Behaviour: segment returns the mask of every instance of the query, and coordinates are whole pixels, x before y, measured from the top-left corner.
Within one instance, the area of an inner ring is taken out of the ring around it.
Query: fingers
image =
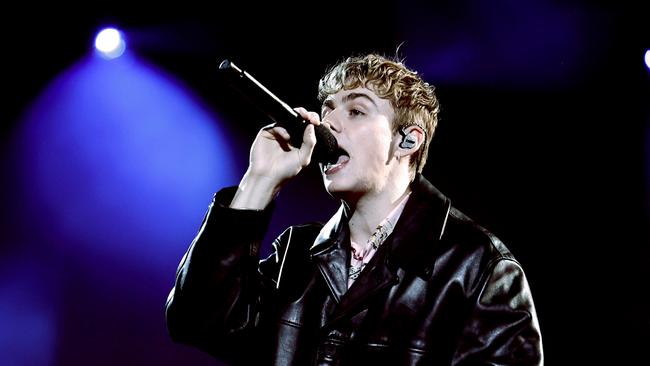
[[[305,129],[303,135],[303,141],[301,146],[299,150],[299,157],[302,167],[309,165],[314,148],[317,141],[314,128],[321,124],[319,113],[307,111],[305,108],[299,107],[294,109],[301,115],[302,119],[303,118],[310,123]]]
[[[301,164],[308,165],[311,158],[311,154],[316,143],[316,139],[314,127],[321,124],[319,113],[307,111],[305,108],[299,107],[295,109],[305,121],[309,122],[304,131],[302,144],[298,150]],[[277,126],[277,124],[270,124],[262,128],[261,135],[264,138],[277,141],[284,151],[292,151],[291,137],[285,128]]]
[[[314,125],[317,126],[321,123],[319,114],[315,112],[311,112],[306,110],[307,109],[300,107],[298,107],[293,110],[297,111],[300,114],[302,118]]]
[[[316,137],[314,127],[314,125],[309,124],[305,129],[303,136],[303,142],[299,150],[299,157],[300,163],[302,167],[309,165],[314,147],[316,143]]]
[[[283,140],[288,142],[290,140],[290,136],[286,129],[282,127],[276,126],[274,126],[274,127],[268,130],[276,139]]]
[[[262,136],[266,138],[277,141],[278,143],[284,151],[290,151],[291,149],[290,140],[290,136],[288,132],[283,127],[275,126],[275,124],[274,124],[263,127]]]

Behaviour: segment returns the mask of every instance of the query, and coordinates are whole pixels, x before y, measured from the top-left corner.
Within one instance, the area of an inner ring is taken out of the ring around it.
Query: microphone
[[[304,130],[309,122],[305,121],[297,112],[271,92],[247,72],[237,67],[231,60],[225,59],[219,64],[219,71],[227,80],[233,88],[237,90],[247,99],[278,125],[286,129],[290,136],[290,144],[297,148],[301,147]],[[324,125],[315,126],[316,142],[312,155],[313,161],[325,163],[336,160],[339,155],[338,141]]]

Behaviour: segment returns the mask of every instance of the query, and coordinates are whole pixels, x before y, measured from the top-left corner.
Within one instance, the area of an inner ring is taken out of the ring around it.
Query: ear
[[[414,153],[421,147],[424,142],[425,134],[422,128],[416,125],[411,125],[400,130],[399,133],[400,134],[397,145],[397,149],[396,153],[402,156],[406,156],[410,155]]]

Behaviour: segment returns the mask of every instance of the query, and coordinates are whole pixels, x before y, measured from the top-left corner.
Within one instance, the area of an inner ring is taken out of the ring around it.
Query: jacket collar
[[[340,302],[341,297],[346,293],[347,287],[349,252],[346,247],[349,236],[349,229],[347,224],[350,217],[350,209],[344,202],[334,216],[325,224],[316,238],[310,250],[311,258],[318,267],[326,282],[336,302]]]
[[[437,243],[442,237],[450,208],[450,200],[446,197],[421,175],[417,174],[411,185],[411,195],[397,223],[393,232],[382,246],[386,248],[377,253],[377,260],[370,261],[375,265],[367,267],[351,288],[347,292],[347,271],[349,259],[349,251],[347,247],[349,238],[348,222],[350,217],[350,209],[344,202],[335,215],[324,225],[310,250],[312,258],[317,265],[336,301],[341,302],[345,293],[346,303],[355,298],[365,298],[366,292],[372,292],[373,288],[362,286],[368,278],[374,278],[373,283],[384,285],[394,279],[398,267],[413,271],[420,276],[429,276],[436,253]]]
[[[391,251],[388,260],[406,270],[411,270],[420,276],[427,277],[430,273],[439,247],[437,243],[443,236],[451,205],[451,201],[438,190],[419,173],[411,185],[412,193],[410,198],[405,207],[403,212],[394,229],[391,242]]]

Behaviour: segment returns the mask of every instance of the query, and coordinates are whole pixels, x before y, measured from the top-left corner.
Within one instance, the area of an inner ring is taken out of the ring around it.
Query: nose
[[[342,126],[339,120],[336,115],[338,110],[334,109],[327,114],[322,121],[324,123],[333,131],[339,133],[342,131]]]

